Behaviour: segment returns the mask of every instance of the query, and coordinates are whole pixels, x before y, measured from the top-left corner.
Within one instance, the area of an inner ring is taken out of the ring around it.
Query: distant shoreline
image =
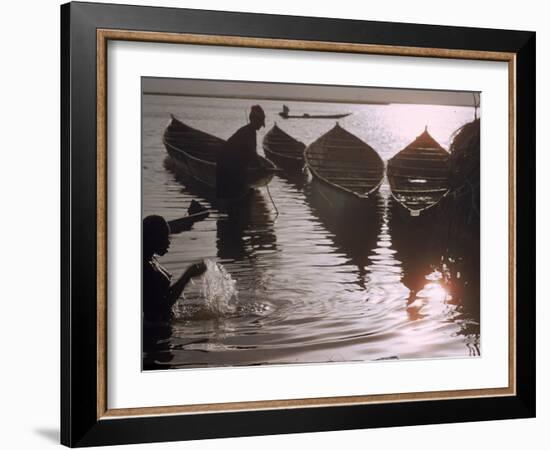
[[[233,99],[252,100],[263,100],[287,102],[304,102],[327,103],[359,104],[388,106],[393,103],[387,102],[377,102],[344,100],[332,99],[322,99],[301,98],[283,99],[275,97],[248,96],[238,95],[216,95],[200,94],[202,95],[184,93],[162,92],[156,92],[152,91],[150,92],[142,92],[143,95],[172,96],[186,97],[203,98]]]
[[[235,80],[209,80],[185,78],[141,77],[141,91],[143,95],[154,95],[180,97],[241,99],[254,101],[269,100],[284,102],[301,102],[370,105],[385,106],[395,104],[452,106],[475,107],[479,102],[481,93],[472,91],[461,91],[396,87],[378,87],[343,85],[325,85]]]

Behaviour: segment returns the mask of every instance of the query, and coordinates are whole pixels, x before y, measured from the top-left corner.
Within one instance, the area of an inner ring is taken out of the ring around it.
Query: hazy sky
[[[474,106],[474,97],[472,92],[458,91],[447,91],[358,87],[344,86],[311,85],[297,84],[206,80],[186,79],[175,79],[142,77],[142,93],[149,93],[196,96],[282,100],[335,102],[350,103],[400,103],[446,105],[463,106]]]

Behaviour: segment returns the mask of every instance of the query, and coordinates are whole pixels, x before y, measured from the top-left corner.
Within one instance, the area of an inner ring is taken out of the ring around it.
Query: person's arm
[[[207,268],[203,261],[202,262],[191,265],[174,284],[170,286],[166,299],[171,308],[177,300],[178,300],[189,281],[194,277],[202,275],[206,270]]]

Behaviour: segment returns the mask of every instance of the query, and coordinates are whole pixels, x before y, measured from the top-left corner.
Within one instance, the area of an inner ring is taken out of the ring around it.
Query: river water
[[[217,210],[198,192],[182,184],[163,164],[167,154],[162,143],[162,134],[171,113],[189,125],[225,139],[246,123],[247,112],[252,104],[260,102],[266,113],[266,127],[258,131],[258,151],[262,155],[261,140],[274,122],[294,137],[308,144],[334,126],[335,120],[281,120],[277,114],[282,102],[143,95],[143,142],[142,155],[143,215],[158,214],[170,219],[183,217],[192,198],[212,208],[209,218],[195,224],[191,230],[172,237],[170,251],[159,260],[176,278],[193,262],[207,259],[211,268],[218,262],[226,277],[220,277],[222,288],[235,291],[225,308],[205,308],[205,282],[199,279],[188,286],[177,306],[177,318],[170,328],[159,334],[144,350],[144,369],[273,364],[366,361],[393,359],[467,357],[480,356],[479,311],[479,291],[475,289],[471,299],[456,300],[444,281],[444,269],[432,255],[422,262],[424,246],[428,247],[431,242],[414,242],[413,259],[405,236],[392,236],[391,197],[387,183],[383,184],[378,195],[378,213],[367,227],[353,223],[353,233],[334,226],[316,207],[312,184],[307,175],[291,179],[276,175],[269,186],[278,214],[264,188],[255,193],[241,219],[236,222]],[[454,131],[473,119],[474,109],[465,107],[408,105],[360,105],[287,102],[292,112],[323,113],[352,112],[350,116],[339,120],[340,125],[370,144],[385,161],[409,143],[428,126],[429,133],[447,149]],[[421,284],[413,288],[407,281],[408,272],[420,272]],[[470,286],[480,284],[478,279],[470,281]]]

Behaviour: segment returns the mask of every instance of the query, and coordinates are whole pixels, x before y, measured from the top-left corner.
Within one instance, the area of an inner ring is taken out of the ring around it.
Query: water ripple
[[[163,165],[166,154],[160,137],[170,111],[191,125],[225,138],[242,125],[242,113],[248,106],[248,101],[145,96],[143,128],[143,215],[160,214],[169,219],[180,218],[193,198],[213,209],[209,217],[186,232],[172,237],[170,252],[162,258],[162,264],[176,277],[193,262],[208,258],[221,264],[235,282],[236,293],[227,310],[206,307],[201,281],[189,285],[180,303],[178,318],[172,325],[167,336],[161,336],[147,356],[160,367],[187,367],[351,361],[469,356],[480,355],[479,318],[465,307],[466,299],[456,303],[447,291],[444,277],[434,271],[433,261],[419,264],[423,243],[419,243],[412,257],[392,233],[391,198],[387,184],[380,191],[374,232],[346,235],[323,216],[311,201],[311,186],[305,176],[293,180],[275,176],[269,188],[280,212],[277,217],[266,193],[257,192],[247,221],[235,223],[200,194],[179,182]],[[352,115],[340,123],[369,143],[387,160],[414,137],[403,131],[393,118],[391,106],[369,105],[349,105]],[[441,121],[430,126],[430,132],[447,146],[451,132],[470,119],[470,109],[441,107]],[[333,125],[319,120],[306,124],[289,121],[283,124],[287,131],[308,144]],[[263,105],[269,119],[280,109],[280,103],[265,101]],[[419,288],[413,287],[408,280],[418,269]],[[330,105],[315,104],[316,111],[330,110]],[[313,106],[304,103],[299,109],[306,111]],[[273,124],[268,120],[267,129]]]

